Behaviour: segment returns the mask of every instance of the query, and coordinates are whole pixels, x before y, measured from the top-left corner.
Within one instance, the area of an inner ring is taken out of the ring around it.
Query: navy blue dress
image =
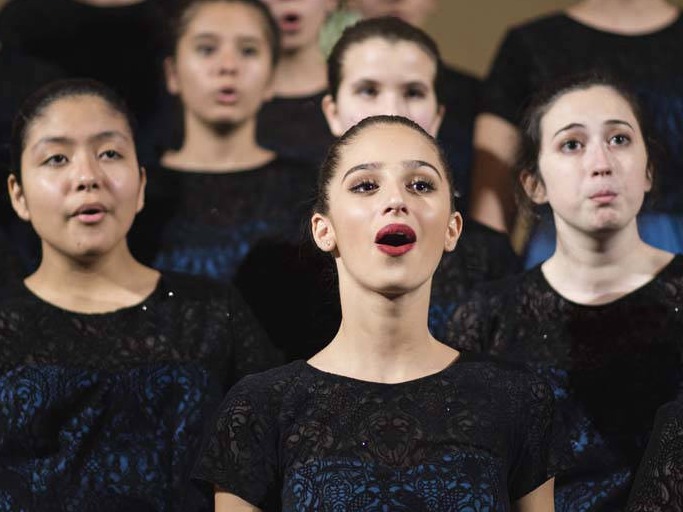
[[[103,314],[83,314],[66,311],[39,299],[21,284],[5,291],[0,301],[0,512],[134,511],[185,512],[213,510],[212,490],[191,482],[189,476],[205,428],[228,388],[243,376],[277,365],[281,357],[272,347],[235,291],[195,278],[164,274],[152,294],[138,305]]]

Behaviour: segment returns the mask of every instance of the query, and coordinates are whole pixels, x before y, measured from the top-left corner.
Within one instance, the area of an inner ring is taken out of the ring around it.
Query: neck
[[[68,310],[88,313],[97,312],[106,312],[136,304],[149,295],[156,285],[159,276],[158,272],[142,265],[133,258],[124,240],[118,248],[98,258],[76,260],[60,253],[43,242],[43,257],[37,271],[25,280],[26,286],[40,297],[58,306]]]
[[[584,0],[568,9],[569,15],[581,22],[605,31],[631,35],[655,31],[665,27],[674,21],[678,15],[678,9],[665,0]]]
[[[651,280],[662,267],[671,260],[672,255],[656,249],[644,243],[639,236],[635,219],[626,227],[618,231],[600,236],[589,236],[564,224],[556,216],[557,232],[557,247],[555,253],[543,266],[543,271],[550,284],[560,293],[574,302],[589,304],[598,304],[610,302],[630,292]]]
[[[353,284],[340,276],[340,292],[343,320],[335,339],[309,362],[315,366],[339,374],[370,381],[387,383],[404,382],[440,371],[454,359],[458,352],[442,344],[432,337],[427,327],[429,298],[431,280],[415,291],[395,296],[390,296],[372,291]]]
[[[164,154],[161,162],[167,166],[180,169],[224,172],[232,170],[240,170],[262,165],[273,159],[275,155],[271,152],[259,146],[256,141],[256,122],[254,117],[240,124],[222,127],[211,126],[186,113],[185,118],[185,137],[181,149],[176,152],[170,151]]]
[[[276,95],[286,97],[308,96],[323,91],[327,86],[326,65],[324,56],[316,43],[300,49],[283,52],[275,74],[274,87]]]

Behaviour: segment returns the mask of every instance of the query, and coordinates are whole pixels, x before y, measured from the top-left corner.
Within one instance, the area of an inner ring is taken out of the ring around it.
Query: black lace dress
[[[683,403],[679,400],[663,405],[657,412],[655,422],[648,446],[635,479],[626,512],[683,512]]]
[[[228,388],[242,376],[272,367],[281,361],[278,353],[272,348],[235,292],[200,279],[164,274],[152,294],[138,305],[103,314],[84,314],[69,312],[42,301],[21,284],[4,291],[0,303],[0,512],[204,511],[212,510],[211,489],[189,481],[189,474],[201,442],[202,433]]]
[[[264,510],[303,511],[459,511],[472,510],[509,511],[511,503],[548,480],[546,460],[553,403],[552,391],[543,381],[521,366],[495,361],[485,356],[463,354],[457,362],[436,374],[400,384],[372,383],[323,372],[301,361],[245,379],[233,388],[221,407],[215,430],[208,438],[194,474]]]
[[[683,367],[681,363],[683,335],[683,256],[677,255],[651,282],[618,300],[599,306],[580,305],[563,298],[545,280],[540,267],[481,290],[478,297],[458,310],[450,327],[450,340],[455,346],[494,354],[511,360],[524,362],[548,381],[553,388],[556,400],[553,464],[556,474],[555,491],[557,512],[623,510],[637,468],[646,446],[657,408],[676,397],[678,388],[683,382]]]

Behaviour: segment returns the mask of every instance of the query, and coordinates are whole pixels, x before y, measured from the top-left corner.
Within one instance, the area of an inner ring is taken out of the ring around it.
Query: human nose
[[[217,71],[219,75],[223,75],[234,74],[237,69],[237,61],[236,52],[230,49],[226,49],[221,51],[218,57],[217,66]]]
[[[385,94],[383,99],[382,106],[381,105],[382,110],[381,114],[388,115],[395,115],[400,116],[407,117],[407,110],[405,102],[399,95],[393,94]]]
[[[98,165],[97,161],[93,158],[83,158],[76,167],[76,173],[74,181],[74,186],[77,191],[90,191],[95,189],[99,189],[102,185],[103,175]]]
[[[603,176],[612,174],[612,164],[608,149],[602,144],[595,144],[592,149],[588,152],[589,162],[589,168],[592,176]]]
[[[384,198],[385,203],[383,209],[383,214],[409,213],[405,196],[406,191],[399,183],[385,186],[386,194]]]

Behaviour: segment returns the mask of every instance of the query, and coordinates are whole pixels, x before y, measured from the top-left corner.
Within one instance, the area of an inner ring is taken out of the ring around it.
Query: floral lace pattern
[[[626,512],[683,512],[683,404],[678,400],[664,405],[658,410],[652,434],[646,451],[636,477]]]
[[[214,432],[206,442],[194,475],[267,510],[304,511],[436,510],[443,511],[479,510],[508,511],[512,502],[547,481],[547,456],[553,397],[548,386],[523,367],[464,353],[459,361],[437,374],[400,384],[371,383],[322,372],[301,361],[265,373],[248,377],[232,389],[221,408]]]

